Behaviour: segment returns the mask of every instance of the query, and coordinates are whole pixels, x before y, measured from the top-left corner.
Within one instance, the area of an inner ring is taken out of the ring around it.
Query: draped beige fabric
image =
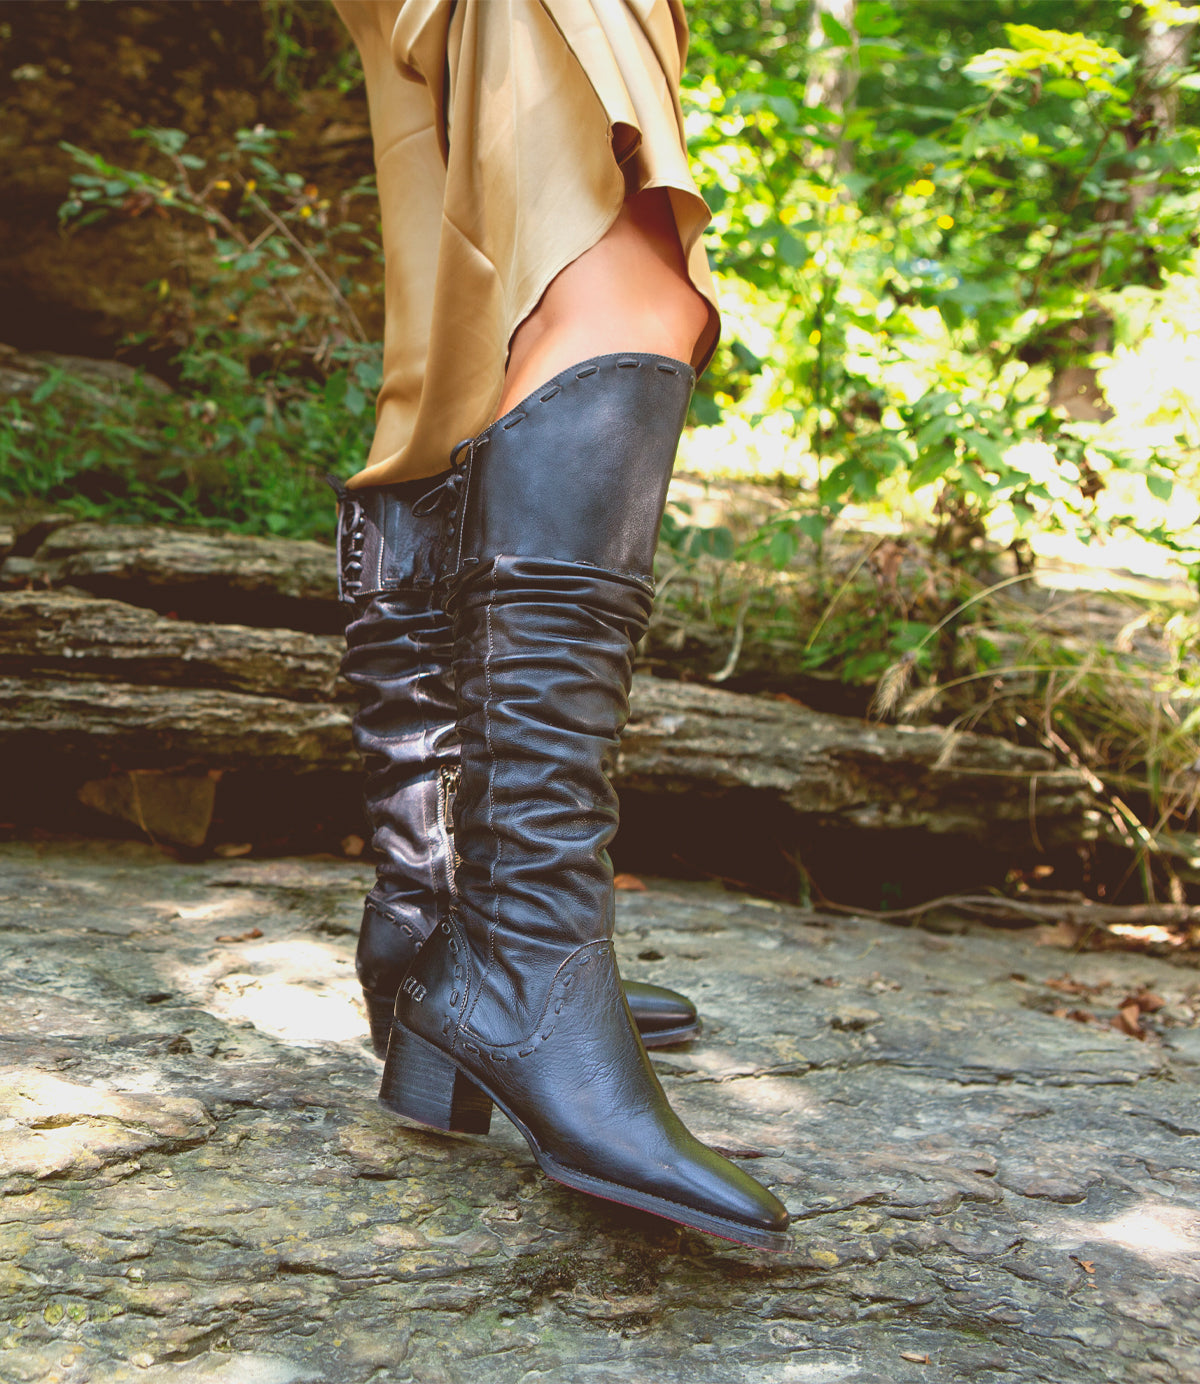
[[[500,399],[509,340],[558,272],[599,240],[617,216],[625,196],[647,188],[668,188],[692,283],[713,305],[709,329],[699,343],[693,364],[702,369],[715,345],[718,327],[713,284],[700,236],[710,216],[688,170],[677,90],[688,37],[681,0],[333,0],[361,52],[372,124],[386,264],[384,370],[374,441],[366,466],[349,483],[357,487],[442,471],[454,443],[487,427]]]

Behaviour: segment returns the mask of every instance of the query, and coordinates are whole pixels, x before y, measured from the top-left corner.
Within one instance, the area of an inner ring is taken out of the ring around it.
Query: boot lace
[[[446,552],[456,563],[462,499],[467,472],[474,454],[475,438],[467,438],[455,445],[451,451],[449,472],[439,484],[428,491],[413,507],[413,514],[420,517],[442,511]],[[459,460],[466,451],[466,460]]]

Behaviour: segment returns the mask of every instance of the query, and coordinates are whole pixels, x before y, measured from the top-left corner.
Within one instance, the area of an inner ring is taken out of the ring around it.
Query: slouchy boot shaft
[[[439,475],[427,480],[349,492],[339,488],[339,594],[352,608],[342,672],[357,689],[360,703],[351,731],[366,767],[364,802],[379,863],[376,882],[365,900],[356,958],[376,1053],[385,1057],[396,992],[419,947],[447,911],[454,886],[454,853],[449,816],[459,775],[450,621],[440,606],[435,583],[446,562],[442,515],[421,503],[446,480]],[[631,981],[625,988],[635,1019],[647,1043],[656,1047],[688,1040],[699,1031],[696,1009],[685,997],[664,988]]]
[[[354,608],[345,630],[347,647],[341,670],[360,696],[351,731],[366,772],[364,803],[378,860],[376,884],[366,898],[356,957],[376,1050],[383,1056],[397,988],[419,946],[447,910],[454,881],[449,812],[458,761],[449,623],[435,594],[443,553],[442,525],[438,516],[418,514],[419,501],[441,482],[436,478],[339,494],[339,597]]]
[[[504,931],[505,947],[486,946],[487,963],[461,1021],[482,1035],[503,1015],[501,1030],[510,1033],[517,1014],[536,1022],[548,964],[568,941],[581,945],[613,930],[612,867],[606,850],[618,826],[618,804],[608,775],[628,713],[634,646],[646,631],[652,606],[653,558],[673,462],[694,379],[689,366],[655,357],[619,354],[581,363],[545,385],[470,445],[462,475],[447,609],[452,617],[463,771],[473,789],[455,800],[462,925],[474,939]]]

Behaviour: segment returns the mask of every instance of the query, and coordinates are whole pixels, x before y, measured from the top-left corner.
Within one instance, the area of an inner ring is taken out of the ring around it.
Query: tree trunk
[[[855,19],[857,0],[813,0],[809,31],[810,66],[805,89],[805,104],[811,107],[822,106],[842,116],[852,107],[858,81],[858,71],[854,56]],[[826,17],[851,36],[849,45],[836,42],[826,30]]]
[[[845,116],[853,107],[858,81],[855,22],[857,0],[813,0],[809,31],[809,68],[805,88],[805,104],[809,107],[823,107],[842,119],[843,130]],[[843,136],[832,152],[824,156],[841,175],[849,172],[853,164],[853,149]],[[848,36],[848,41],[842,39],[838,29]]]
[[[1197,27],[1196,21],[1170,24],[1158,19],[1150,19],[1143,5],[1134,5],[1131,17],[1138,43],[1140,79],[1131,132],[1133,146],[1174,131],[1178,102],[1177,79],[1188,65]],[[1182,0],[1183,5],[1195,8],[1196,0]]]
[[[1168,24],[1160,20],[1149,20],[1144,5],[1133,4],[1130,24],[1138,52],[1139,77],[1130,121],[1123,136],[1131,157],[1123,172],[1123,198],[1099,200],[1094,214],[1097,224],[1115,221],[1133,224],[1153,191],[1153,181],[1139,176],[1131,156],[1142,145],[1159,141],[1174,130],[1178,95],[1175,83],[1188,63],[1196,28],[1196,23]],[[1068,325],[1061,335],[1070,356],[1057,363],[1051,387],[1049,406],[1063,408],[1073,418],[1083,421],[1104,421],[1114,416],[1099,387],[1097,370],[1087,358],[1112,351],[1114,321],[1108,311],[1098,310]],[[1086,286],[1093,289],[1101,276],[1101,261],[1097,256],[1088,268]],[[1157,278],[1157,265],[1151,250],[1147,249],[1148,280]]]

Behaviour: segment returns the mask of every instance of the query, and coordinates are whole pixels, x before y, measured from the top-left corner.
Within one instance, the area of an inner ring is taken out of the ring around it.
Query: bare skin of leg
[[[576,362],[593,356],[621,351],[653,353],[689,362],[710,317],[709,305],[689,279],[666,189],[651,189],[627,200],[610,230],[593,246],[555,276],[539,303],[513,334],[504,388],[496,416],[504,414],[539,385]]]

